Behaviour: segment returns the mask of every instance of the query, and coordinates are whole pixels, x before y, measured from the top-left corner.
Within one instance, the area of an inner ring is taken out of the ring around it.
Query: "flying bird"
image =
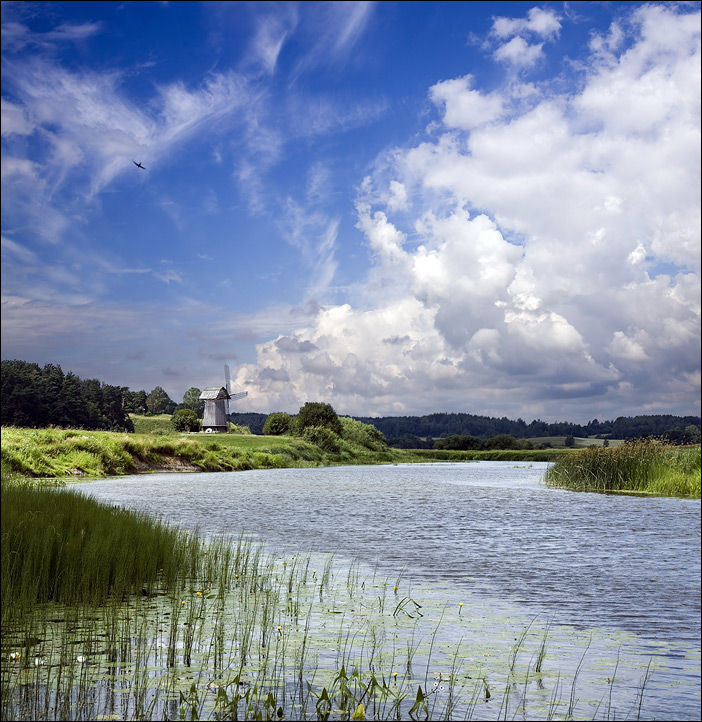
[[[142,169],[146,169],[140,162],[138,163],[135,161],[132,162],[137,166],[137,167]]]

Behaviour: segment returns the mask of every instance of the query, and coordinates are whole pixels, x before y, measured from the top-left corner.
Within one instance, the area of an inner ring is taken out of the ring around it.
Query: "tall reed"
[[[617,492],[626,491],[700,497],[700,447],[692,448],[671,447],[652,438],[625,443],[615,447],[589,447],[558,458],[546,472],[545,483],[550,486],[582,491]]]
[[[197,536],[175,529],[142,513],[109,506],[66,490],[3,483],[1,488],[2,560],[1,603],[3,625],[34,605],[52,601],[64,604],[102,604],[109,598],[123,599],[133,594],[151,595],[158,580],[167,585],[198,570],[204,555]]]

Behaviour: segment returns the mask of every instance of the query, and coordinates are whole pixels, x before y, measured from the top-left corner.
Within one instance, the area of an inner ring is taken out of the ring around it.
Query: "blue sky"
[[[80,376],[147,392],[160,385],[179,403],[186,389],[221,383],[228,362],[237,391],[248,391],[237,410],[295,412],[306,401],[329,401],[343,415],[409,415],[448,411],[531,419],[583,421],[649,413],[700,414],[700,3],[625,3],[415,2],[24,2],[2,2],[2,358],[58,364]]]

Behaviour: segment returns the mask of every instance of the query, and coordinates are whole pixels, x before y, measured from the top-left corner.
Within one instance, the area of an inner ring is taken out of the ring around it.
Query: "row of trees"
[[[458,435],[487,439],[506,434],[518,439],[557,436],[588,437],[593,436],[602,438],[627,439],[646,437],[659,437],[668,438],[672,441],[690,438],[690,427],[700,428],[700,417],[665,415],[646,415],[631,417],[619,417],[615,420],[601,422],[595,419],[583,425],[566,422],[549,423],[538,419],[528,424],[521,419],[511,420],[505,417],[497,418],[461,413],[438,413],[422,416],[390,417],[373,418],[355,417],[364,422],[371,423],[384,433],[392,446],[404,448],[432,448],[435,439]]]
[[[162,387],[158,386],[148,394],[144,391],[132,392],[127,389],[125,395],[125,407],[129,413],[149,415],[171,414],[180,409],[189,409],[198,415],[198,419],[203,417],[204,402],[199,399],[201,393],[200,389],[192,387],[185,392],[182,404],[178,404],[170,398]]]
[[[148,393],[144,390],[133,392],[129,388],[105,384],[96,379],[85,380],[70,372],[64,373],[60,365],[48,364],[42,367],[37,364],[18,360],[3,360],[0,380],[1,396],[1,425],[34,428],[53,426],[99,430],[134,431],[133,424],[128,415],[133,414],[155,415],[172,414],[179,409],[192,409],[201,419],[204,403],[199,398],[201,391],[193,387],[187,391],[182,404],[174,403],[163,388],[158,386]]]
[[[2,424],[37,428],[50,425],[91,429],[134,430],[128,414],[160,415],[189,410],[201,420],[205,404],[200,399],[201,390],[193,386],[186,391],[180,404],[174,402],[160,385],[148,393],[105,384],[96,379],[83,380],[71,372],[64,373],[59,365],[47,364],[43,368],[32,362],[2,360]],[[561,421],[552,424],[537,419],[528,424],[521,419],[496,418],[462,413],[438,413],[422,416],[390,417],[354,417],[358,421],[374,427],[390,445],[399,448],[433,448],[436,439],[442,440],[454,436],[468,436],[483,440],[506,436],[518,439],[554,436],[629,439],[651,436],[666,439],[672,443],[698,443],[700,439],[700,417],[664,415],[620,417],[615,420],[601,422],[595,419],[584,426]],[[270,415],[251,413],[232,413],[229,419],[237,425],[249,427],[253,433],[303,433],[306,427],[319,426],[340,434],[328,409],[336,416],[331,405],[315,403],[302,406],[296,418],[280,411]],[[195,426],[191,416],[187,416],[188,428]],[[309,423],[305,420],[308,415],[314,420]]]
[[[72,373],[64,373],[59,365],[48,364],[43,367],[29,362],[3,360],[0,380],[1,394],[1,425],[35,428],[50,426],[68,427],[98,430],[133,431],[134,427],[127,415],[128,411],[124,402],[128,389],[102,383],[96,379],[83,380]]]
[[[536,447],[529,440],[523,439],[517,439],[507,434],[500,434],[488,439],[481,439],[468,435],[463,436],[459,435],[454,435],[434,441],[433,449],[448,450],[491,450],[532,449]]]

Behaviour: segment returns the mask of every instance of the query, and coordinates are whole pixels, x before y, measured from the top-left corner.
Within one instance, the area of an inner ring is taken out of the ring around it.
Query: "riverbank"
[[[1,436],[2,477],[11,474],[32,478],[65,479],[88,477],[100,477],[139,473],[163,472],[234,471],[274,468],[300,468],[317,466],[358,465],[452,461],[493,460],[529,462],[554,460],[572,451],[558,450],[455,451],[435,450],[370,449],[352,440],[341,440],[338,452],[331,453],[298,437],[260,436],[245,434],[173,434],[167,436],[59,429],[28,429],[4,427]]]

